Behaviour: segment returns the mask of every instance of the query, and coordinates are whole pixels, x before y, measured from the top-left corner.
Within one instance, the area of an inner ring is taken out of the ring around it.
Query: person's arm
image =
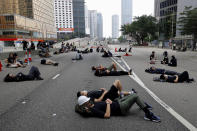
[[[178,75],[174,75],[176,76],[176,80],[175,78],[174,83],[178,83]]]
[[[112,101],[109,99],[107,99],[106,102],[107,105],[106,110],[104,117],[105,118],[110,118],[111,113],[111,109],[110,104],[112,104]]]
[[[105,90],[101,96],[97,99],[94,99],[94,102],[98,102],[102,101],[105,95],[108,91]]]

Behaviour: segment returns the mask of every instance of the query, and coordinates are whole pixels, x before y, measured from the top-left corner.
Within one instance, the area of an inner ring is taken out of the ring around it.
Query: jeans
[[[146,107],[144,103],[145,102],[142,102],[137,94],[133,94],[129,95],[120,99],[117,100],[120,106],[121,112],[124,116],[125,115],[133,105],[134,104],[136,103],[141,109],[144,109]]]
[[[179,82],[183,82],[189,80],[189,75],[187,71],[184,71],[184,72],[180,74],[178,80]]]
[[[34,66],[32,66],[30,70],[28,75],[34,78],[34,79],[40,77],[40,72],[38,68]]]

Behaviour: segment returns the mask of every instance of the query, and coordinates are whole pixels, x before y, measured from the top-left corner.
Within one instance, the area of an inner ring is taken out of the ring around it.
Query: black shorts
[[[103,99],[104,102],[106,99],[109,99],[113,101],[117,98],[119,97],[118,90],[113,84],[110,89],[106,94]]]
[[[46,64],[46,60],[44,59],[42,59],[41,62],[41,64]]]

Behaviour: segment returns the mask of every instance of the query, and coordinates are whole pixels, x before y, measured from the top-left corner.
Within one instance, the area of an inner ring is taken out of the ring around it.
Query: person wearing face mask
[[[127,112],[128,114],[130,108],[136,103],[144,112],[145,114],[144,119],[147,120],[154,122],[161,122],[160,118],[152,113],[146,106],[137,94],[133,93],[125,97],[116,99],[117,100],[113,101],[109,99],[107,99],[104,101],[93,103],[92,103],[90,98],[86,96],[80,96],[78,99],[78,104],[75,105],[75,112],[87,117],[96,117],[108,119],[112,116],[116,116],[127,115]]]
[[[122,85],[120,81],[121,80],[116,80],[111,87],[109,91],[105,90],[107,89],[102,88],[99,90],[94,90],[87,92],[89,91],[83,90],[85,91],[80,91],[77,93],[77,97],[84,96],[86,96],[90,98],[92,102],[97,102],[104,101],[108,99],[112,100],[113,101],[118,98],[120,97],[122,98],[129,95],[134,93],[136,94],[138,93],[134,90],[136,89],[131,89],[131,91],[122,91],[123,89],[122,90]],[[144,102],[144,103],[148,109],[152,109],[152,108],[148,103]]]

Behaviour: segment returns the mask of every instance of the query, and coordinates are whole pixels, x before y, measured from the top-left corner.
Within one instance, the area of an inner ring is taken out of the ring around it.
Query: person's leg
[[[29,75],[33,76],[35,78],[40,78],[40,72],[38,68],[34,66],[32,66],[29,72]]]
[[[123,71],[119,71],[119,74],[122,75],[130,75],[129,72]]]
[[[183,82],[189,80],[189,75],[187,71],[185,71],[179,75],[179,82]]]
[[[49,59],[47,60],[46,61],[46,65],[51,65],[55,64],[55,62]]]
[[[129,95],[123,98],[118,100],[118,101],[120,105],[120,107],[122,114],[126,114],[133,105],[135,103],[142,109],[144,109],[146,106],[140,99],[137,95],[138,94],[132,94],[130,95]]]

